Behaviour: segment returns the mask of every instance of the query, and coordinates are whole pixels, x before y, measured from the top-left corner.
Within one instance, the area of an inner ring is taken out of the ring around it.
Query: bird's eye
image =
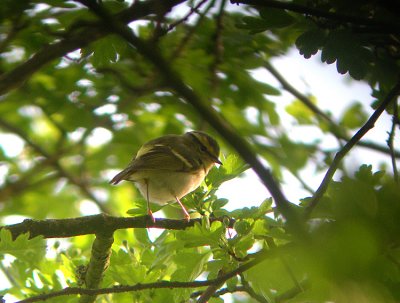
[[[201,144],[200,149],[202,152],[207,152],[207,148],[203,145],[202,146]]]

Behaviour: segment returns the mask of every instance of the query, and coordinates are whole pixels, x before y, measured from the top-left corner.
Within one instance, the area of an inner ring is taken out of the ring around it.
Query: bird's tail
[[[128,179],[127,178],[131,173],[132,172],[128,169],[125,169],[113,177],[109,182],[110,184],[117,185],[120,181],[124,180]]]

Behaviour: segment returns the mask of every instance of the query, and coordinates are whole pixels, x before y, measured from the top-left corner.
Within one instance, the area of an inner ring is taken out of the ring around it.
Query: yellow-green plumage
[[[213,138],[204,132],[197,131],[193,131],[180,135],[166,135],[150,141],[144,144],[139,150],[135,158],[131,161],[127,167],[113,178],[109,183],[117,184],[122,180],[126,180],[134,182],[143,196],[150,202],[162,204],[175,200],[181,205],[188,220],[188,215],[181,203],[179,199],[197,188],[204,179],[208,172],[215,163],[221,163],[218,159],[219,151],[219,145]]]

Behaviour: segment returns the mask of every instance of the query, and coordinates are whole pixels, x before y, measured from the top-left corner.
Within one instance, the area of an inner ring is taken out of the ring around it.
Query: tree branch
[[[399,123],[398,108],[398,104],[397,99],[395,103],[394,101],[392,120],[392,125],[391,129],[389,133],[389,136],[387,140],[387,143],[389,147],[391,158],[393,173],[394,178],[395,182],[399,182],[399,178],[398,174],[394,145],[394,140],[396,128],[397,125],[400,125]]]
[[[273,65],[269,62],[265,62],[264,65],[267,70],[275,77],[285,90],[290,93],[300,101],[308,108],[317,116],[323,119],[330,125],[330,129],[333,134],[336,138],[346,140],[344,141],[349,141],[350,137],[344,133],[340,126],[336,123],[325,113],[314,104],[307,96],[303,94],[294,87],[288,82],[285,79]],[[390,150],[384,146],[377,144],[373,142],[363,141],[358,141],[356,145],[367,148],[387,154],[393,154],[395,157],[400,158],[400,151]]]
[[[181,40],[170,56],[170,61],[174,60],[180,56],[180,55],[183,51],[185,47],[193,36],[193,35],[204,19],[204,18],[209,11],[214,7],[215,3],[216,0],[211,0],[205,9],[200,13],[198,13],[199,16],[195,24],[192,25],[189,29],[187,33]]]
[[[335,156],[333,161],[325,175],[320,185],[312,199],[310,203],[305,210],[305,216],[308,217],[311,213],[320,200],[327,189],[330,182],[341,161],[344,157],[359,141],[368,131],[374,127],[375,123],[388,105],[397,97],[400,92],[400,81],[398,81],[390,91],[375,111],[368,120],[357,132],[341,149]]]
[[[256,6],[267,7],[282,9],[305,15],[317,17],[324,18],[337,21],[347,23],[351,23],[355,25],[367,26],[375,28],[375,29],[384,30],[388,33],[400,33],[400,24],[379,20],[370,19],[358,16],[352,15],[347,15],[334,12],[326,11],[295,3],[291,2],[278,1],[274,0],[229,0],[234,4],[244,4]]]
[[[254,170],[274,199],[278,209],[287,222],[291,231],[299,234],[303,232],[302,224],[297,213],[290,203],[286,198],[281,190],[279,185],[274,179],[269,169],[266,168],[257,157],[247,141],[243,139],[228,121],[222,119],[220,115],[211,107],[200,96],[184,83],[179,74],[175,72],[164,58],[156,46],[140,39],[133,33],[131,29],[111,16],[103,7],[92,1],[86,0],[81,0],[80,2],[86,6],[108,25],[108,29],[119,35],[134,47],[158,69],[166,84],[170,86],[176,93],[184,98],[188,103],[192,105],[199,115],[205,119],[240,155]]]
[[[84,182],[70,174],[61,164],[59,160],[61,154],[52,155],[40,146],[30,139],[28,135],[18,128],[6,121],[0,118],[0,127],[4,128],[20,137],[36,152],[40,155],[44,157],[49,161],[45,162],[54,167],[59,174],[67,179],[70,183],[74,185],[87,197],[91,200],[98,206],[101,211],[106,212],[110,212],[110,210],[99,201],[89,189]]]
[[[226,3],[226,0],[221,0],[218,12],[215,18],[215,31],[213,35],[213,59],[210,65],[210,80],[211,94],[215,91],[218,86],[219,80],[217,74],[218,66],[221,64],[224,50],[224,47],[222,37],[221,38],[224,28],[224,24],[223,22]]]
[[[306,96],[299,91],[288,82],[270,62],[266,61],[264,63],[264,67],[275,77],[285,90],[292,94],[292,95],[298,99],[317,116],[320,117],[330,124],[335,124],[333,120],[325,113],[321,110]]]
[[[217,282],[212,284],[208,286],[206,290],[203,292],[202,293],[197,301],[197,303],[207,303],[209,300],[215,293],[226,281],[226,280],[218,280],[218,278],[219,278],[224,275],[223,274],[222,269],[218,274]]]
[[[135,228],[155,228],[175,230],[182,230],[193,226],[196,222],[201,223],[201,219],[192,219],[188,222],[185,220],[161,219],[157,219],[154,223],[149,216],[133,217],[116,217],[105,214],[98,214],[89,216],[75,218],[61,219],[55,219],[37,220],[27,219],[20,223],[0,227],[0,229],[5,228],[10,230],[14,239],[20,235],[26,233],[30,233],[30,239],[40,235],[46,238],[64,238],[92,234],[111,233],[118,229]],[[225,220],[222,218],[210,218],[210,222]],[[231,218],[229,227],[232,227],[235,221]]]
[[[47,64],[54,60],[64,56],[73,51],[80,48],[84,48],[92,42],[101,38],[110,32],[104,31],[103,23],[87,23],[83,24],[79,20],[70,27],[67,33],[64,34],[65,38],[58,42],[45,46],[41,49],[29,59],[12,70],[0,75],[0,96],[17,87],[30,78],[34,73]],[[166,10],[170,9],[176,5],[186,1],[187,0],[164,0],[161,2],[158,0],[149,0],[147,1],[135,1],[134,4],[127,9],[117,14],[115,17],[122,22],[129,23],[144,17],[159,10],[161,5]]]
[[[294,286],[294,287],[280,294],[275,297],[275,302],[278,303],[287,301],[293,298],[299,294],[310,288],[311,284],[309,280],[307,279],[305,279],[299,282],[299,283],[301,287]]]
[[[202,5],[203,5],[209,0],[201,0],[196,6],[192,7],[188,13],[185,16],[169,25],[167,29],[165,30],[168,32],[172,30],[178,26],[180,24],[187,21],[194,13],[198,13],[198,11]]]
[[[301,290],[305,290],[310,288],[310,282],[307,280],[302,280],[304,281],[300,281],[301,289],[297,288],[296,286],[278,295],[274,298],[274,302],[278,303],[283,302],[284,302],[293,298],[300,293],[301,293]],[[254,296],[249,292],[247,287],[239,285],[232,289],[233,288],[224,288],[217,291],[213,296],[214,297],[219,297],[223,295],[228,293],[241,292],[246,292],[254,299],[260,302],[267,302],[266,299],[257,294]],[[204,292],[201,291],[197,291],[193,293],[192,293],[190,297],[195,298],[199,296]]]
[[[111,233],[101,234],[97,234],[92,246],[91,257],[87,270],[85,278],[85,283],[87,288],[92,289],[98,288],[109,265],[111,253],[111,247],[114,241],[113,234],[111,231]],[[80,298],[79,303],[93,303],[96,299],[96,295],[91,296],[89,295],[85,295]]]
[[[264,296],[258,294],[251,286],[247,280],[245,278],[243,274],[240,274],[240,276],[241,282],[243,286],[243,290],[249,294],[252,298],[261,303],[269,303],[269,301],[263,297]]]

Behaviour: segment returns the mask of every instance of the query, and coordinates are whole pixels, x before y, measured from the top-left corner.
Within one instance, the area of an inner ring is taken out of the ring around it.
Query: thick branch
[[[400,24],[388,22],[383,20],[375,20],[353,15],[347,15],[334,12],[327,11],[291,2],[271,0],[231,0],[231,3],[236,4],[244,4],[256,6],[267,7],[282,9],[305,15],[319,17],[337,21],[347,23],[351,23],[355,25],[365,26],[374,27],[372,28],[383,30],[388,33],[400,33]]]
[[[111,253],[111,247],[114,241],[113,233],[108,233],[106,234],[97,234],[92,246],[91,257],[87,270],[85,280],[86,287],[90,289],[94,289],[98,288],[109,265]],[[96,301],[96,295],[91,296],[89,295],[85,295],[80,298],[80,303],[90,303]]]
[[[345,156],[359,141],[368,131],[374,127],[375,123],[388,105],[396,98],[400,92],[400,80],[391,90],[375,111],[368,120],[357,132],[343,147],[335,156],[333,161],[328,170],[324,178],[310,203],[307,207],[305,211],[305,215],[309,216],[312,211],[318,203],[327,189],[330,182],[341,161]]]
[[[150,217],[146,216],[138,217],[116,217],[105,214],[99,214],[90,216],[76,218],[62,219],[33,220],[27,219],[21,223],[10,225],[0,227],[10,230],[14,239],[21,234],[29,232],[31,238],[41,235],[45,238],[61,238],[72,237],[82,235],[105,233],[111,233],[118,229],[135,228],[155,228],[177,230],[182,230],[192,226],[197,222],[200,223],[201,219],[193,219],[188,222],[185,220],[158,219],[153,223]],[[224,219],[218,219],[210,218],[210,222],[221,221]],[[234,220],[232,219],[229,226],[233,226]]]

